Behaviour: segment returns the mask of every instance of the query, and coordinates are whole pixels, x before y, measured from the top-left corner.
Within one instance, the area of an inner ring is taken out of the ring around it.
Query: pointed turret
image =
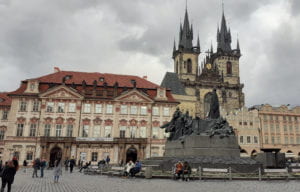
[[[221,28],[218,27],[217,32],[217,36],[218,50],[222,50],[224,52],[231,52],[231,34],[230,29],[227,30],[226,18],[225,17],[224,12],[223,10],[221,24]]]
[[[174,58],[176,53],[176,42],[174,37],[174,43],[173,47],[172,58]]]
[[[236,48],[239,52],[240,50],[239,39],[237,39],[237,48]]]
[[[213,54],[213,46],[211,41],[211,46],[210,53]]]
[[[198,33],[197,42],[197,47],[199,50],[200,52],[201,49],[200,44],[200,40],[199,35]]]
[[[182,48],[184,50],[191,50],[193,47],[192,43],[193,37],[193,27],[189,25],[188,12],[186,8],[185,14],[183,26],[181,24],[180,29],[179,48]]]

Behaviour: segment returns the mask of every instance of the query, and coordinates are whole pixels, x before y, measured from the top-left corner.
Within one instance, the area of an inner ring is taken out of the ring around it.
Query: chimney
[[[147,80],[147,76],[143,76],[142,78],[146,80]]]
[[[59,67],[54,67],[54,73],[60,72],[60,71]]]

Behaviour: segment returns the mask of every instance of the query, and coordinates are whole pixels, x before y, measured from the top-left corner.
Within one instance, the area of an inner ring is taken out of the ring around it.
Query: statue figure
[[[168,139],[171,140],[173,140],[176,132],[177,132],[179,128],[180,130],[180,123],[181,125],[180,121],[181,121],[180,119],[182,115],[182,114],[180,110],[178,106],[176,109],[176,110],[173,115],[171,121],[161,126],[160,128],[166,128],[165,131],[166,133],[170,132],[171,133]]]
[[[212,93],[210,106],[210,110],[208,116],[211,119],[218,119],[220,116],[219,105],[218,96],[216,92],[216,89],[214,88]]]

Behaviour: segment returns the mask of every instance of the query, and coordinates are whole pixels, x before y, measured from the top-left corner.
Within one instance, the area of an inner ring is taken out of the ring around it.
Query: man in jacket
[[[6,167],[4,167],[4,170],[2,172],[2,181],[1,192],[4,192],[4,190],[7,183],[8,189],[7,191],[10,192],[11,190],[11,186],[14,180],[14,177],[16,173],[16,169],[13,163],[13,161],[8,161],[8,163]]]
[[[37,174],[37,172],[40,167],[40,162],[39,158],[38,158],[34,160],[33,164],[33,168],[34,170],[33,171],[32,178],[34,178],[34,176],[38,177]]]

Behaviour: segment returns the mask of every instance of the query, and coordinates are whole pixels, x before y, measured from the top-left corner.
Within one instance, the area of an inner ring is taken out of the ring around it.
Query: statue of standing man
[[[214,88],[212,93],[210,106],[210,110],[208,116],[208,118],[213,119],[218,119],[220,116],[219,105],[218,96],[216,92],[216,89]]]

